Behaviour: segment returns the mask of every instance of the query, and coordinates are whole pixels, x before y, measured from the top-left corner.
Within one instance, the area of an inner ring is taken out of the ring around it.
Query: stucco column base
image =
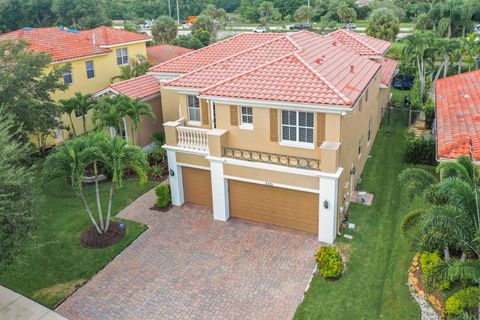
[[[228,182],[224,175],[224,168],[223,164],[224,160],[222,158],[207,156],[206,159],[210,161],[211,182],[212,188],[212,201],[214,221],[215,220],[227,222],[229,218],[229,210],[228,187]]]
[[[319,194],[319,226],[318,241],[330,244],[334,243],[337,234],[336,230],[337,222],[338,200],[338,183],[339,177],[343,168],[339,168],[335,174],[327,174],[320,176],[319,183],[320,187]]]
[[[178,165],[176,159],[176,152],[172,150],[167,150],[167,156],[169,172],[170,189],[171,191],[172,204],[176,206],[180,206],[184,204],[184,195],[182,173],[181,166]]]

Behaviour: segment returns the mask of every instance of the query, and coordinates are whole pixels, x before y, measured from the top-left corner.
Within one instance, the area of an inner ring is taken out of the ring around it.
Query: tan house
[[[178,205],[188,202],[212,207],[214,220],[225,221],[233,217],[298,229],[318,234],[318,240],[329,243],[334,241],[376,135],[381,121],[381,110],[390,95],[390,84],[397,62],[384,60],[383,56],[390,46],[388,42],[343,30],[324,36],[308,32],[280,34],[241,34],[150,68],[149,74],[160,80],[162,113],[166,138],[166,144],[173,204]]]

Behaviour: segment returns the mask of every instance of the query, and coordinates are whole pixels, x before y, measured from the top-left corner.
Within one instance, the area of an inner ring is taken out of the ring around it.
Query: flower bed
[[[414,257],[411,265],[408,271],[408,283],[411,285],[412,289],[416,291],[420,297],[420,298],[428,300],[434,309],[435,309],[442,319],[446,319],[446,312],[444,303],[441,298],[435,295],[427,293],[422,284],[422,278],[421,280],[422,275],[420,259],[420,253],[417,253]]]

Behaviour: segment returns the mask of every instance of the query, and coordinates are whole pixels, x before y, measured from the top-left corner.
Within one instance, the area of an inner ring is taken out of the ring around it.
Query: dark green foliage
[[[157,131],[152,134],[152,138],[157,145],[162,146],[165,144],[165,132],[163,131]]]
[[[196,49],[202,48],[203,46],[202,42],[197,38],[190,34],[191,35],[181,35],[173,40],[171,43],[175,45],[187,48]]]
[[[342,258],[337,248],[328,246],[322,246],[316,253],[316,259],[319,273],[322,277],[326,278],[335,279],[341,277],[342,273],[344,267]]]
[[[201,42],[203,46],[207,46],[210,44],[210,40],[211,36],[209,32],[205,30],[198,30],[192,35],[196,38]]]
[[[89,29],[104,25],[111,25],[111,20],[107,18],[105,4],[104,0],[53,0],[51,10],[57,15],[57,23],[65,26],[72,27],[76,29]]]
[[[435,139],[423,136],[419,137],[416,137],[412,134],[408,134],[406,139],[406,143],[405,162],[413,164],[434,165],[436,164],[435,145]]]
[[[156,206],[160,208],[164,208],[168,206],[171,202],[170,189],[168,185],[166,184],[160,184],[155,190],[155,191],[157,198],[156,202]]]
[[[177,35],[178,30],[174,20],[167,16],[159,16],[155,21],[152,27],[152,34],[154,38],[157,43],[168,43],[175,39]]]
[[[425,118],[425,122],[426,128],[431,129],[434,121],[435,119],[435,106],[433,100],[434,99],[428,99],[424,106]]]
[[[392,12],[385,8],[380,8],[374,11],[373,11],[368,20],[368,25],[366,31],[368,35],[381,39],[394,42],[399,31],[399,22],[396,16]]]

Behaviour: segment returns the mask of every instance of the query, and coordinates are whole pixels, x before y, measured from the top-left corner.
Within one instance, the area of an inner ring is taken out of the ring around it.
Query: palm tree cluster
[[[66,178],[69,184],[73,189],[81,201],[85,210],[97,232],[102,234],[108,231],[111,215],[114,190],[121,187],[124,175],[127,169],[134,171],[139,177],[139,182],[143,184],[146,180],[146,171],[148,164],[146,160],[145,155],[140,148],[133,146],[128,146],[126,141],[120,137],[107,138],[105,134],[101,132],[84,135],[68,141],[47,157],[42,170],[44,181],[46,183],[56,178]],[[109,190],[108,201],[106,213],[103,212],[98,181],[100,173],[98,169],[100,164],[106,171],[110,172],[112,177],[112,183]],[[83,180],[89,168],[94,167],[95,183],[95,193],[97,212],[96,218],[90,206],[84,189]]]
[[[417,227],[421,236],[420,245],[424,250],[443,252],[443,261],[435,266],[432,275],[428,280],[433,287],[438,287],[444,281],[459,283],[464,287],[447,301],[447,311],[450,302],[455,301],[458,308],[454,314],[472,315],[478,313],[477,308],[480,302],[480,237],[480,216],[479,169],[471,159],[462,155],[456,162],[445,162],[437,166],[437,172],[440,176],[439,180],[432,174],[424,169],[414,168],[405,169],[399,176],[399,180],[407,189],[411,196],[421,196],[430,205],[426,208],[414,210],[406,215],[402,224],[402,230],[406,232]]]

